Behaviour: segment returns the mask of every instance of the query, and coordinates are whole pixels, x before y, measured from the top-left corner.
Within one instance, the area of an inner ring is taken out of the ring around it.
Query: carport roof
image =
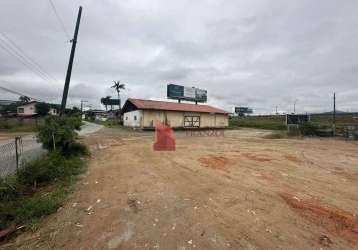
[[[130,103],[134,105],[137,109],[156,110],[183,111],[190,112],[207,113],[228,114],[228,112],[218,108],[207,105],[196,104],[180,103],[171,102],[159,101],[148,100],[138,99],[128,98],[123,108],[123,112],[126,112],[126,105],[127,107],[129,102]]]

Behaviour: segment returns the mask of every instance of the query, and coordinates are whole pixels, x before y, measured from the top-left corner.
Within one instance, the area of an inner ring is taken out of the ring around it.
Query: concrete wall
[[[124,112],[123,118],[123,122],[124,126],[137,127],[142,127],[143,123],[143,111],[141,110],[137,110],[125,113]]]
[[[215,115],[216,119],[215,123],[216,127],[228,127],[229,125],[229,119],[228,115],[221,114],[217,114]]]
[[[167,119],[167,120],[170,124],[171,127],[182,127],[184,123],[184,112],[174,111],[160,111],[148,110],[144,110],[143,119],[143,126],[146,127],[153,127],[157,119],[163,122]]]

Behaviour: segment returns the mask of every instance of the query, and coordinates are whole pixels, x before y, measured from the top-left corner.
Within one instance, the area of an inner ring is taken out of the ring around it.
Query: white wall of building
[[[130,112],[124,113],[123,118],[123,125],[125,126],[136,127],[140,127],[142,123],[143,118],[143,114],[142,110],[135,110]]]
[[[20,116],[28,116],[36,114],[36,106],[35,108],[36,103],[29,103],[31,104],[24,105],[17,107],[17,114]]]
[[[32,116],[37,114],[36,109],[36,104],[38,103],[32,103],[28,104],[25,104],[17,107],[17,114],[20,116]],[[51,115],[57,115],[57,110],[53,108],[50,108],[49,113]]]

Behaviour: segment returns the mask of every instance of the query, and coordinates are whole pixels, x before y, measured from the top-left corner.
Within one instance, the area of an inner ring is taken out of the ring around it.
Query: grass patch
[[[229,128],[236,128],[243,127],[263,129],[274,130],[286,130],[286,115],[264,115],[262,116],[256,116],[234,117],[230,118],[229,123]],[[330,114],[310,114],[311,121],[303,130],[303,134],[315,134],[314,130],[320,129],[323,130],[329,128],[331,128],[332,124],[333,116]],[[346,114],[336,114],[336,127],[338,130],[342,130],[344,126],[353,125],[358,125],[358,119],[353,118],[358,116],[358,114],[354,113],[348,113]]]
[[[56,211],[60,207],[61,207],[65,200],[70,190],[68,186],[62,185],[58,185],[52,192],[41,195],[36,195],[32,197],[21,200],[19,206],[15,212],[15,224],[26,224],[30,226],[36,225],[38,220],[39,219]]]
[[[26,225],[27,228],[34,228],[41,218],[54,212],[62,206],[67,196],[71,191],[71,187],[78,174],[83,173],[85,164],[85,159],[81,156],[88,155],[88,149],[84,145],[77,143],[75,153],[70,155],[57,151],[51,152],[35,160],[28,163],[19,169],[15,174],[0,179],[0,230],[5,229],[12,225]]]
[[[7,130],[5,131],[8,132],[12,133],[21,132],[30,132],[28,133],[36,132],[37,130],[37,125],[32,124],[30,125],[23,125],[17,126],[10,128]]]
[[[91,122],[102,125],[107,127],[114,128],[124,128],[124,126],[120,124],[119,123],[119,122],[111,120],[102,121],[100,120],[96,120],[92,121],[89,122]]]
[[[244,127],[261,129],[276,130],[285,130],[287,129],[284,121],[281,116],[248,116],[246,117],[234,117],[229,120],[229,127],[233,128],[234,127]]]

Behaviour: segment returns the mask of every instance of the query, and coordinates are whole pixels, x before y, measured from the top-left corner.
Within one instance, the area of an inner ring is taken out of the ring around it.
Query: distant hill
[[[336,114],[354,114],[357,112],[348,112],[337,110],[336,109]],[[327,111],[329,112],[317,113],[313,113],[316,115],[333,115],[333,111]]]

